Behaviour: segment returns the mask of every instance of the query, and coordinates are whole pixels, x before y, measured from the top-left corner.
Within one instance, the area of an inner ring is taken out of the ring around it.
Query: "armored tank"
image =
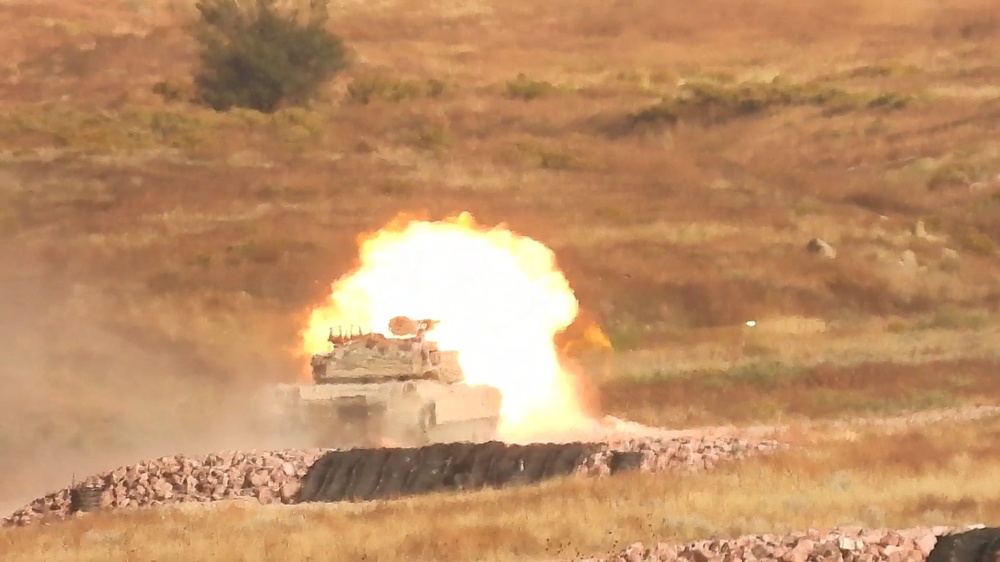
[[[276,389],[277,414],[288,431],[307,436],[310,446],[340,448],[388,445],[409,447],[444,442],[485,442],[494,438],[499,419],[502,397],[499,390],[492,386],[467,384],[455,351],[442,350],[425,336],[438,322],[431,320],[417,320],[400,316],[389,321],[390,336],[349,327],[331,328],[328,339],[333,349],[311,357],[312,384],[279,385]]]

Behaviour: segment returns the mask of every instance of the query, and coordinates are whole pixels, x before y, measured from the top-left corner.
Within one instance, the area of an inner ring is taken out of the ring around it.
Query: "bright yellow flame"
[[[553,252],[538,241],[512,233],[502,225],[488,229],[477,225],[469,213],[439,221],[397,221],[361,241],[359,269],[335,282],[327,304],[313,311],[307,328],[303,333],[306,351],[311,354],[330,349],[326,339],[330,325],[356,325],[385,334],[390,318],[400,315],[441,321],[428,335],[443,349],[458,350],[460,364],[470,384],[487,384],[497,387],[503,395],[500,430],[502,438],[519,439],[538,433],[572,428],[584,418],[566,370],[560,363],[553,337],[572,323],[578,312],[578,302],[566,278],[557,268]]]

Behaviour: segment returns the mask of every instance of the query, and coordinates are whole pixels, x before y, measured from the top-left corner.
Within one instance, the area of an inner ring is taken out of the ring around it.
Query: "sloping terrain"
[[[4,530],[0,542],[4,560],[59,559],[74,544],[83,558],[106,560],[116,540],[155,557],[264,559],[331,552],[309,524],[346,528],[339,552],[354,558],[507,559],[623,552],[636,539],[648,544],[840,525],[845,519],[881,529],[988,523],[996,519],[995,421],[967,420],[949,435],[930,427],[882,438],[836,425],[839,419],[998,405],[1000,346],[1000,88],[1000,14],[993,0],[798,3],[770,0],[703,6],[671,0],[512,2],[333,2],[331,25],[353,50],[353,64],[308,108],[217,113],[188,102],[196,46],[182,26],[194,15],[190,0],[148,0],[79,5],[60,0],[0,2],[0,185],[0,509],[5,515],[70,482],[145,458],[301,447],[267,431],[247,406],[260,385],[297,379],[306,367],[298,337],[311,309],[357,261],[357,238],[404,212],[435,219],[468,210],[483,224],[504,223],[552,248],[581,305],[580,319],[559,338],[594,408],[622,419],[677,430],[724,424],[824,428],[832,440],[799,459],[783,456],[682,481],[634,480],[547,484],[531,490],[427,498],[376,509],[365,522],[411,530],[377,540],[336,511],[312,511],[308,522],[260,511],[233,512],[232,528],[210,526],[206,515],[100,515],[92,533],[73,520],[52,536],[45,528]],[[152,529],[201,529],[178,546]],[[595,324],[610,339],[611,351],[584,337]],[[584,531],[596,525],[611,530],[598,538]]]

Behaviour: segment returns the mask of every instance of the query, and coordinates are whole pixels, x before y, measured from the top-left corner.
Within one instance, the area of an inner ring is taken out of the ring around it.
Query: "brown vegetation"
[[[306,108],[218,113],[190,104],[195,46],[180,24],[194,14],[189,1],[145,0],[85,6],[57,0],[0,4],[0,62],[0,380],[0,501],[23,502],[78,475],[163,454],[273,445],[246,427],[241,404],[255,384],[295,378],[302,367],[296,338],[306,312],[354,262],[356,237],[406,210],[435,218],[467,209],[484,223],[504,223],[553,247],[588,317],[597,319],[619,352],[606,363],[583,363],[609,413],[667,424],[763,421],[790,416],[823,417],[995,400],[1000,296],[1000,102],[996,5],[989,0],[806,3],[768,0],[704,8],[680,1],[426,2],[414,0],[338,3],[330,24],[354,52],[353,63]],[[754,485],[733,487],[736,475],[547,487],[536,491],[425,500],[375,508],[360,520],[336,511],[302,511],[303,518],[274,522],[258,512],[228,507],[232,527],[205,526],[206,514],[100,518],[92,535],[77,521],[66,535],[4,534],[13,561],[80,546],[82,559],[147,550],[151,540],[177,539],[163,557],[213,550],[222,560],[248,548],[248,559],[325,552],[329,545],[311,529],[360,521],[379,525],[348,527],[340,551],[445,556],[426,540],[429,529],[467,553],[496,552],[499,557],[557,552],[604,550],[649,534],[674,537],[871,517],[893,524],[996,516],[995,459],[978,459],[971,428],[942,442],[953,468],[924,467],[902,485],[890,468],[863,473],[859,461],[883,449],[868,442],[830,446],[814,456],[739,469]],[[283,530],[245,544],[217,540],[255,524]],[[804,318],[807,324],[747,335],[742,322],[756,318],[761,328],[785,318]],[[816,236],[836,247],[838,257],[827,261],[804,250]],[[840,462],[851,486],[814,475]],[[434,529],[413,526],[415,512]],[[381,528],[414,529],[389,537]],[[604,380],[605,369],[629,380]]]
[[[4,230],[41,252],[66,275],[116,274],[135,281],[160,299],[203,303],[244,291],[259,310],[273,303],[286,333],[294,333],[295,320],[280,312],[306,307],[351,263],[354,237],[401,211],[426,211],[430,217],[466,209],[490,222],[502,221],[555,247],[583,303],[621,340],[659,341],[668,330],[725,324],[764,314],[855,315],[926,312],[947,305],[996,311],[996,173],[991,126],[1000,113],[989,84],[995,67],[988,56],[987,4],[964,0],[942,9],[931,3],[906,4],[908,19],[894,22],[895,9],[845,1],[795,10],[781,2],[759,2],[737,14],[708,16],[678,5],[547,4],[543,7],[483,4],[455,13],[414,2],[393,2],[335,12],[332,25],[359,54],[360,61],[331,84],[324,101],[271,116],[240,110],[221,115],[184,102],[194,45],[174,25],[182,15],[150,1],[130,15],[109,10],[106,18],[123,22],[118,36],[100,39],[104,27],[66,17],[73,39],[14,60],[1,87],[7,112],[1,120],[6,181]],[[67,31],[40,19],[50,2],[17,9],[40,17],[21,19],[22,36],[41,45]],[[804,244],[819,235],[840,248],[841,258],[826,264],[807,259]],[[926,272],[899,272],[895,263],[904,249],[913,249]],[[953,271],[940,263],[946,245],[961,252],[961,266]],[[940,243],[907,235],[920,218]],[[933,58],[922,49],[929,41],[956,60]]]
[[[612,378],[600,384],[599,393],[603,408],[608,414],[656,426],[679,427],[723,423],[746,424],[858,416],[890,415],[930,408],[950,407],[975,404],[994,404],[1000,392],[1000,360],[934,361],[915,365],[889,363],[867,363],[850,366],[822,365],[806,367],[767,361],[751,363],[723,372],[662,373],[643,378]]]

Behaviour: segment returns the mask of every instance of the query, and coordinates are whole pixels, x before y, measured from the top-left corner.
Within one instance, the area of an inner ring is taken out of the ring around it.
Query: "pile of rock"
[[[40,521],[65,518],[71,514],[71,493],[75,487],[95,487],[101,490],[101,508],[145,507],[177,502],[200,502],[229,499],[253,498],[262,503],[293,503],[301,481],[311,465],[327,451],[319,449],[305,450],[284,450],[260,452],[223,452],[202,457],[172,456],[158,458],[89,477],[72,488],[63,489],[40,498],[3,521],[4,526],[18,526]]]
[[[645,472],[682,471],[691,472],[711,469],[723,462],[739,460],[754,455],[766,454],[787,448],[787,444],[775,440],[765,439],[750,439],[731,436],[709,437],[654,438],[636,438],[613,441],[608,444],[606,449],[591,456],[577,472],[591,476],[603,476],[611,473],[611,463],[614,452],[640,453],[641,459],[638,468]]]
[[[243,498],[254,499],[263,504],[278,503],[296,503],[303,480],[315,462],[330,449],[309,449],[218,453],[202,457],[176,456],[158,458],[90,477],[76,485],[39,498],[3,521],[3,526],[19,526],[41,521],[63,519],[77,511],[71,502],[74,489],[90,488],[100,490],[99,508],[123,508],[153,506],[166,503],[201,502]],[[609,475],[615,463],[626,457],[632,465],[624,468],[655,472],[670,470],[696,471],[713,468],[716,464],[782,448],[784,444],[768,440],[750,440],[733,437],[631,438],[608,443],[597,452],[586,457],[575,473],[586,476]],[[628,452],[632,455],[615,455],[614,452]]]
[[[788,562],[924,562],[937,544],[939,536],[983,527],[983,525],[974,525],[964,528],[943,527],[919,527],[899,530],[877,529],[864,529],[860,527],[842,527],[826,531],[812,530],[784,535],[749,535],[727,540],[703,540],[679,545],[660,543],[648,547],[640,543],[635,543],[615,556],[603,559],[590,559],[580,562],[671,562],[675,561],[702,562],[717,560],[739,560],[747,562],[770,560]]]

